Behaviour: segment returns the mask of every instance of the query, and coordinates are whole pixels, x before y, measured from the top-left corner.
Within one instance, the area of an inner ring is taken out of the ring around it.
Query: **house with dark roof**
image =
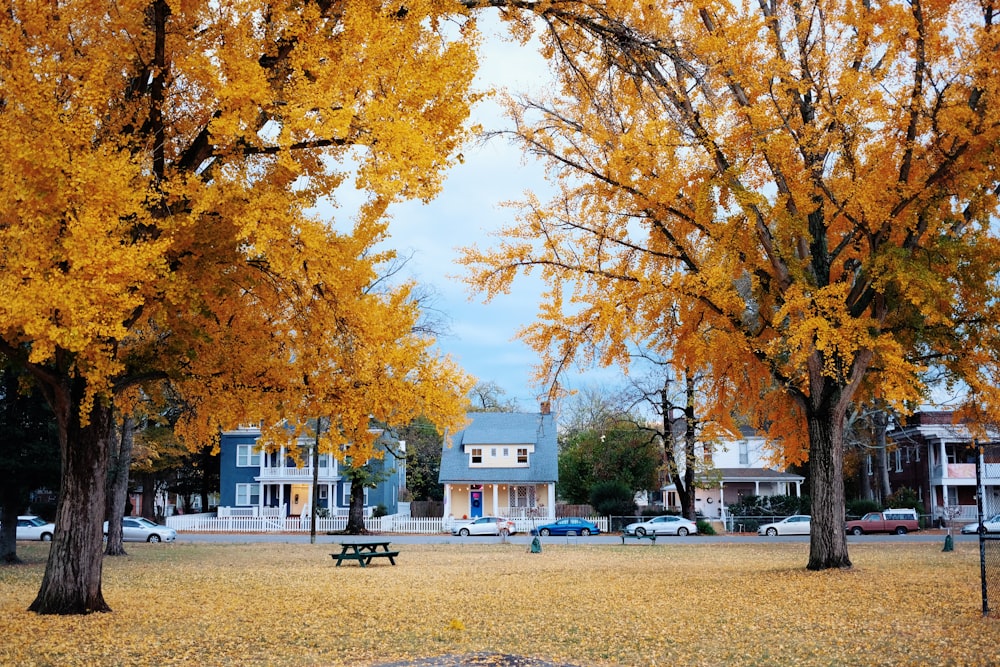
[[[778,495],[801,496],[804,477],[774,468],[771,461],[771,452],[766,445],[766,437],[751,427],[741,427],[738,437],[708,444],[700,443],[698,455],[703,458],[704,473],[700,474],[699,486],[696,490],[695,509],[707,518],[726,519],[726,506],[739,503],[744,496],[773,496]],[[663,488],[666,507],[679,507],[675,486],[671,484]]]
[[[494,516],[501,516],[515,519],[528,517],[553,518],[556,504],[555,487],[558,480],[558,451],[555,417],[545,407],[538,413],[480,412],[467,414],[470,424],[444,441],[438,482],[444,485],[444,520]]]

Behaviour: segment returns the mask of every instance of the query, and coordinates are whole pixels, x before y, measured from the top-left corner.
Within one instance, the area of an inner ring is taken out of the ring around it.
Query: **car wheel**
[[[680,527],[677,532],[678,536],[684,537],[688,535],[689,533],[688,529],[684,527]]]
[[[641,536],[645,536],[646,534],[646,530],[642,527],[637,527],[635,530],[636,535]]]
[[[900,535],[904,535],[908,532],[906,527],[904,526],[899,526],[894,530],[895,534]]]
[[[469,536],[470,532],[467,528],[463,528],[459,530],[459,535],[465,537]]]
[[[161,539],[159,535],[155,534],[152,534],[148,537],[147,542],[153,543],[157,543],[161,541]]]
[[[52,534],[46,532],[41,535],[40,540],[44,542],[48,542],[52,541]]]
[[[854,535],[861,535],[863,534],[863,530],[859,527],[853,527],[850,532]]]
[[[766,534],[769,536],[775,536],[779,533],[778,532],[776,528],[771,527],[766,530]]]
[[[549,536],[550,534],[550,530],[546,528],[544,528],[539,531],[540,536]]]
[[[591,533],[591,531],[589,529],[585,528],[581,530],[581,535],[585,536],[589,536]]]

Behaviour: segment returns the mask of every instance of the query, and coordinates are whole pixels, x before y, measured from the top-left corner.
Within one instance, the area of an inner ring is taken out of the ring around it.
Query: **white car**
[[[452,526],[451,531],[453,535],[463,536],[476,535],[491,535],[496,536],[505,534],[510,535],[514,534],[516,531],[514,522],[506,518],[487,516],[477,518],[471,521]]]
[[[124,517],[122,521],[123,541],[159,542],[164,541],[170,542],[176,539],[177,534],[175,529],[160,525],[143,517]],[[104,535],[107,536],[108,522],[104,522]]]
[[[53,536],[55,527],[53,523],[46,522],[42,519],[33,515],[23,515],[18,517],[16,529],[16,540],[30,540],[51,541]]]
[[[674,515],[664,515],[652,518],[645,521],[628,524],[624,530],[624,534],[641,536],[650,535],[671,535],[686,536],[690,534],[697,534],[697,524],[683,517]]]
[[[758,535],[776,536],[777,535],[810,535],[811,517],[808,515],[793,515],[781,521],[762,525],[758,529]]]
[[[993,516],[983,520],[984,533],[1000,533],[1000,513]],[[975,534],[979,533],[979,523],[971,523],[962,527],[961,532],[963,534]]]

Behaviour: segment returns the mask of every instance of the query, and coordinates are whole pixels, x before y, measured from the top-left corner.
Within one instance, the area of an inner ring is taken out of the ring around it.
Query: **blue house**
[[[350,504],[350,482],[342,476],[341,466],[333,456],[321,453],[318,462],[318,498],[312,499],[313,479],[312,441],[305,437],[290,447],[298,447],[299,466],[288,445],[275,452],[264,452],[256,445],[262,433],[257,426],[242,426],[235,430],[223,432],[220,439],[220,508],[240,508],[243,515],[284,517],[310,515],[314,507],[331,516],[346,515]],[[390,515],[398,510],[399,493],[405,486],[405,459],[397,459],[389,452],[393,450],[405,452],[405,442],[389,440],[384,433],[378,443],[386,452],[382,460],[368,463],[387,472],[389,477],[376,488],[365,490],[366,515],[379,505],[384,506]]]
[[[555,419],[544,405],[541,413],[470,413],[465,416],[472,422],[463,430],[458,432],[443,446],[439,480],[444,486],[444,517],[456,519],[489,516],[554,518],[556,501],[555,486],[558,479],[558,450]]]

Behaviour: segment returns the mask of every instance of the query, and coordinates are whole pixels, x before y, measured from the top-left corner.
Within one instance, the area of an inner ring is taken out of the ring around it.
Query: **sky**
[[[435,309],[443,312],[448,321],[448,333],[438,338],[438,347],[481,382],[495,382],[523,411],[537,411],[542,390],[531,382],[538,355],[515,338],[518,330],[534,321],[542,286],[538,278],[517,278],[510,295],[499,295],[485,305],[482,294],[472,294],[462,280],[466,270],[456,262],[463,246],[492,247],[498,240],[488,234],[513,221],[514,210],[501,208],[502,202],[521,199],[529,189],[547,201],[551,187],[545,182],[543,165],[524,157],[519,147],[500,137],[485,142],[476,142],[463,148],[464,162],[450,170],[441,193],[431,203],[409,202],[392,207],[388,245],[403,255],[413,254],[403,273],[434,290],[437,296]],[[492,84],[516,94],[540,91],[550,79],[549,71],[537,48],[502,39],[503,27],[491,13],[480,17],[480,27],[486,37],[475,87],[482,90]],[[494,101],[482,101],[473,111],[472,124],[480,123],[485,131],[511,127]],[[590,382],[581,375],[567,377],[564,386]]]

